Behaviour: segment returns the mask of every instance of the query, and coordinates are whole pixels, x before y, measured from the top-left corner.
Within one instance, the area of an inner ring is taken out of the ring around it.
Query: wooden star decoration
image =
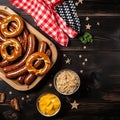
[[[64,1],[63,4],[64,5],[68,4]]]
[[[70,64],[71,60],[70,58],[67,58],[65,61],[66,64]]]
[[[78,2],[82,4],[83,4],[83,0],[79,0]]]
[[[90,30],[91,29],[91,25],[88,23],[86,26],[86,30]]]
[[[77,0],[79,1],[74,4],[77,6],[79,5],[80,4],[78,3],[83,4],[83,0]]]
[[[75,99],[73,103],[70,103],[72,107],[70,108],[73,109],[78,109],[79,102],[78,104]]]
[[[76,2],[75,5],[78,6],[79,4],[79,2]]]
[[[78,16],[76,12],[74,15],[74,17],[77,17]]]

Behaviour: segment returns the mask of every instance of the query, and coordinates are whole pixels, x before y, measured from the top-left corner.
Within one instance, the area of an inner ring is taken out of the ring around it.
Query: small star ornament
[[[91,29],[91,25],[88,23],[86,26],[86,30],[90,30]]]
[[[82,4],[83,4],[83,0],[79,0],[78,2]]]
[[[75,5],[78,6],[79,4],[79,2],[76,2]]]
[[[68,57],[65,61],[66,64],[70,64],[71,63],[71,59],[69,58]]]
[[[73,103],[70,103],[72,107],[70,108],[73,109],[78,109],[79,102],[78,104],[75,99]]]
[[[78,3],[83,4],[83,0],[78,0],[75,4],[77,6],[80,4]]]

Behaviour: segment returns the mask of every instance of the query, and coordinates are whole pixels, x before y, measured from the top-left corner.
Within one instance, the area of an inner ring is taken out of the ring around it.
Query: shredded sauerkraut
[[[79,87],[80,83],[80,78],[79,77],[74,71],[70,70],[64,70],[60,72],[56,77],[56,89],[60,92],[64,94],[69,94],[74,93],[77,88]]]

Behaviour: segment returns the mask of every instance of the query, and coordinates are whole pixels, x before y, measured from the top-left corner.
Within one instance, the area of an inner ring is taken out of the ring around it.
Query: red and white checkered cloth
[[[40,28],[60,44],[64,46],[67,46],[68,44],[69,37],[72,38],[74,38],[77,34],[77,32],[73,29],[71,27],[67,26],[66,22],[54,11],[54,8],[59,4],[63,2],[65,0],[9,0],[12,4],[13,5],[24,10],[27,14],[31,15],[32,17],[39,27]]]

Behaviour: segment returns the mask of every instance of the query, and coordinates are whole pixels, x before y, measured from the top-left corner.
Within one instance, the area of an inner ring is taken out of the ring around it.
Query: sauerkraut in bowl
[[[69,69],[65,69],[61,70],[55,75],[54,80],[54,85],[56,90],[60,93],[64,95],[69,95],[73,94],[79,89],[80,85],[80,78],[78,74],[74,71]]]

